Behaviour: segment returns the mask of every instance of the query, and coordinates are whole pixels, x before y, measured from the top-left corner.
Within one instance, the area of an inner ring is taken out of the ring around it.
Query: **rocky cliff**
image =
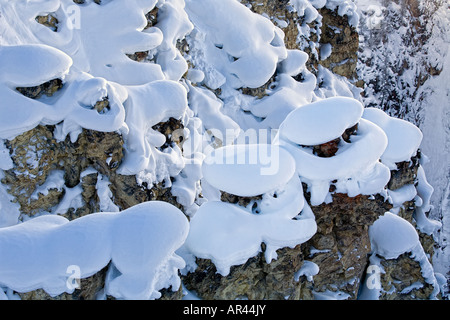
[[[275,38],[268,41],[279,55],[275,60],[275,67],[261,75],[262,81],[255,81],[231,69],[228,64],[245,60],[245,51],[229,49],[229,39],[216,30],[208,34],[202,24],[201,10],[194,4],[169,1],[150,1],[140,13],[148,25],[140,30],[151,35],[160,34],[170,40],[146,50],[127,51],[127,64],[161,66],[166,80],[182,83],[188,93],[186,99],[190,110],[183,115],[177,113],[151,118],[156,111],[144,115],[153,120],[143,126],[142,140],[147,141],[138,159],[154,154],[145,169],[132,173],[120,170],[137,152],[130,133],[139,124],[136,118],[127,117],[125,121],[130,130],[98,130],[78,127],[67,134],[61,122],[51,124],[43,122],[17,135],[0,140],[0,156],[8,159],[1,168],[0,210],[7,201],[11,207],[8,220],[22,223],[43,215],[60,215],[71,221],[98,212],[119,212],[145,202],[158,200],[170,203],[185,213],[187,219],[192,219],[200,206],[211,199],[248,209],[249,205],[257,207],[266,196],[245,197],[212,189],[197,173],[196,150],[190,141],[198,135],[204,135],[202,142],[218,148],[227,142],[219,132],[231,129],[277,129],[289,112],[314,100],[343,95],[363,101],[359,87],[372,88],[376,80],[358,76],[357,62],[361,59],[359,19],[355,5],[349,1],[309,1],[241,0],[239,5],[248,9],[243,16],[254,15],[265,17],[276,27]],[[258,253],[244,263],[232,266],[228,275],[220,274],[211,259],[194,256],[181,247],[180,254],[188,264],[179,274],[185,288],[203,299],[285,299],[294,300],[375,298],[380,299],[441,299],[442,278],[429,270],[436,244],[433,235],[435,228],[423,228],[427,225],[426,196],[427,182],[421,173],[424,161],[418,149],[411,157],[390,167],[390,178],[380,192],[356,195],[343,192],[341,181],[331,180],[326,191],[329,197],[319,204],[312,201],[313,183],[306,179],[298,191],[314,215],[318,230],[311,239],[293,246],[285,246],[276,250],[276,258],[268,261],[266,244],[262,242]],[[374,249],[370,232],[371,226],[389,210],[416,227],[424,256],[411,248],[397,257],[384,256]],[[51,296],[44,291],[16,292],[8,287],[3,290],[10,296],[25,299],[114,299],[103,291],[109,271],[114,267],[109,265],[90,277],[81,280],[80,287],[71,293]],[[21,96],[31,100],[42,101],[66,94],[68,85],[59,78],[38,85],[15,88]],[[351,144],[352,137],[359,134],[359,127],[355,126],[340,133],[336,140],[311,146],[311,152],[322,158],[333,158],[344,143]],[[52,10],[40,10],[34,21],[55,34],[64,30],[63,17]],[[117,88],[84,108],[104,115],[112,110]],[[88,1],[81,14],[89,15],[88,10],[110,10],[109,2]],[[182,299],[182,287],[162,289],[162,299]],[[167,24],[184,23],[185,11],[194,25],[189,28],[167,28]],[[307,54],[305,61],[292,59],[287,59],[293,51]],[[297,89],[299,96],[292,95],[293,102],[278,92]],[[430,63],[427,68],[429,76],[440,71]],[[130,101],[125,107],[127,113],[132,113],[133,105]],[[76,8],[85,2],[73,1],[70,5]],[[185,68],[179,73],[179,61],[185,61]],[[132,95],[129,83],[121,83]],[[269,69],[265,63],[255,69]],[[163,173],[155,177],[152,168]],[[67,0],[60,8],[70,8]],[[110,73],[97,74],[108,79]],[[234,17],[220,18],[226,22]],[[416,14],[412,5],[410,14]]]

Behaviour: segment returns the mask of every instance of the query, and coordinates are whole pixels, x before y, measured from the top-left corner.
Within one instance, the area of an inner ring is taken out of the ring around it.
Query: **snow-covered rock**
[[[351,0],[240,1],[184,0],[79,1],[65,0],[0,0],[0,96],[0,181],[0,298],[15,298],[14,289],[24,298],[23,292],[42,288],[53,296],[68,291],[68,271],[79,271],[79,278],[100,278],[96,290],[118,298],[158,299],[161,288],[180,288],[179,269],[188,277],[200,296],[219,298],[355,298],[370,250],[368,227],[392,205],[396,213],[406,200],[417,207],[412,220],[428,240],[442,225],[428,218],[432,190],[419,163],[422,132],[405,121],[394,119],[377,110],[363,110],[359,89],[335,72],[349,77],[353,83],[359,12]],[[371,228],[374,254],[386,255],[391,264],[411,251],[433,293],[437,288],[433,270],[413,228],[386,213]],[[398,160],[408,173],[408,184],[392,182],[393,190],[385,189]],[[47,95],[32,94],[51,83],[55,84]],[[183,209],[190,223],[179,210],[165,203],[150,201],[161,199]],[[412,158],[413,169],[403,165]],[[247,138],[258,140],[241,144]]]
[[[378,161],[384,152],[387,145],[387,137],[383,130],[371,122],[361,118],[363,111],[362,105],[356,100],[349,98],[330,98],[301,107],[292,112],[281,125],[277,142],[295,158],[297,172],[304,182],[308,183],[311,190],[311,204],[317,205],[326,201],[329,191],[330,183],[335,180],[339,192],[348,193],[351,197],[360,194],[374,194],[382,191],[389,180],[390,176],[389,169]],[[335,155],[328,157],[321,157],[313,153],[313,149],[307,146],[328,142],[337,138],[339,139],[338,150]],[[351,136],[349,142],[341,141],[340,137],[344,134],[345,130],[355,125],[358,125],[357,134]]]
[[[103,268],[111,261],[120,272],[119,277],[112,279],[107,285],[107,293],[117,298],[134,299],[154,299],[160,296],[159,290],[172,286],[176,290],[181,285],[177,270],[184,267],[184,261],[174,253],[183,244],[189,229],[188,221],[180,210],[165,202],[147,202],[119,213],[99,213],[90,215],[71,221],[56,215],[45,215],[14,226],[0,229],[0,285],[8,287],[18,292],[27,292],[41,288],[51,295],[56,295],[66,292],[72,292],[76,288],[67,283],[73,280],[89,277]],[[76,278],[72,278],[72,269],[78,271]]]
[[[384,216],[380,217],[370,228],[369,233],[373,250],[378,254],[388,259],[395,259],[400,255],[407,252],[411,252],[414,247],[419,244],[419,237],[414,227],[407,221],[391,213],[387,212]]]
[[[404,120],[391,117],[380,109],[374,108],[366,108],[362,117],[374,123],[381,128],[386,134],[388,138],[388,144],[384,152],[381,157],[381,161],[392,170],[396,170],[396,163],[410,160],[416,153],[422,141],[423,135],[419,128],[413,124]]]
[[[259,253],[261,249],[261,243],[265,243],[268,248],[265,253],[267,264],[276,256],[275,250],[286,247],[293,247],[308,240],[315,234],[317,228],[314,216],[308,216],[292,219],[297,215],[296,211],[286,216],[286,210],[284,215],[280,214],[254,214],[229,203],[217,202],[209,202],[201,206],[191,221],[191,227],[186,246],[195,256],[206,259],[211,259],[220,274],[226,276],[230,271],[231,266],[242,264]]]

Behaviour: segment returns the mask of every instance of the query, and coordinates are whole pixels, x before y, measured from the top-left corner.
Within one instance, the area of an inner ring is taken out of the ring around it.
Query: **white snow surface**
[[[315,263],[311,261],[304,261],[304,262],[301,268],[295,274],[295,281],[299,281],[299,280],[301,276],[305,276],[306,277],[308,281],[313,282],[313,277],[318,274],[320,270],[319,266]]]
[[[359,119],[358,134],[351,137],[351,144],[341,140],[338,151],[335,156],[327,158],[320,157],[313,154],[312,149],[292,142],[283,137],[283,122],[277,142],[295,158],[297,172],[304,182],[308,183],[311,193],[311,205],[318,205],[327,200],[330,183],[334,180],[339,180],[336,184],[338,191],[354,196],[361,194],[369,195],[382,192],[390,178],[390,170],[378,161],[387,147],[387,137],[383,130],[371,122],[364,119]],[[349,123],[354,125],[355,115],[348,115],[351,120],[341,122],[340,127],[344,128]],[[311,127],[312,130],[304,133],[307,140],[309,136],[315,137],[316,129]],[[338,119],[345,118],[346,114],[341,114]]]
[[[414,247],[419,244],[419,237],[415,228],[406,220],[396,215],[389,212],[387,212],[377,220],[369,229],[369,236],[373,250],[378,254],[388,259],[394,259],[404,253],[411,252]]]
[[[0,79],[0,93],[4,99],[0,109],[2,114],[7,116],[2,116],[0,121],[0,137],[4,139],[13,137],[35,127],[39,124],[56,124],[65,119],[64,129],[65,135],[81,127],[102,131],[112,131],[121,130],[124,125],[125,111],[122,104],[124,97],[117,92],[113,84],[109,84],[103,78],[95,78],[85,73],[81,73],[78,78],[73,80],[62,92],[60,97],[45,102],[29,99],[15,91],[16,87],[27,87],[39,85],[51,79],[62,78],[66,76],[72,64],[71,58],[57,49],[43,45],[23,45],[19,46],[5,46],[0,48],[0,68],[2,72]],[[105,114],[100,114],[91,107],[107,95],[110,100],[110,109]],[[13,68],[16,64],[19,68]],[[45,74],[47,68],[49,73]]]
[[[182,85],[172,81],[160,80],[151,82],[145,85],[126,87],[130,97],[125,104],[127,112],[125,121],[128,126],[129,132],[125,139],[127,146],[125,160],[118,171],[122,174],[129,175],[136,174],[144,170],[155,173],[157,173],[156,166],[166,166],[172,176],[178,174],[169,167],[175,162],[175,168],[177,163],[171,159],[165,161],[160,158],[170,157],[170,154],[166,155],[159,152],[160,156],[156,157],[154,154],[158,152],[156,148],[161,146],[167,141],[164,135],[151,128],[159,123],[167,121],[171,118],[179,120],[184,114],[187,108],[186,90]],[[155,176],[153,181],[162,181]],[[148,99],[151,99],[151,103],[147,103]],[[178,170],[178,172],[182,169],[182,165]],[[162,167],[160,171],[166,171]]]
[[[305,148],[297,148],[292,152],[297,161],[297,170],[300,175],[308,179],[315,180],[333,180],[342,178],[351,177],[353,172],[357,172],[367,168],[369,164],[374,165],[382,154],[387,143],[387,140],[382,130],[369,122],[361,120],[359,130],[361,137],[350,144],[344,146],[336,156],[329,158],[321,158],[314,155],[310,151]],[[352,166],[348,165],[352,162]]]
[[[62,78],[68,73],[72,63],[72,59],[58,50],[48,46],[42,45],[23,45],[21,46],[6,46],[0,48],[0,69],[1,71],[0,80],[4,85],[12,88],[19,87],[30,87],[39,85],[53,79]]]
[[[381,161],[385,164],[392,170],[397,169],[396,163],[410,160],[412,156],[415,156],[423,139],[423,135],[419,128],[411,123],[404,120],[391,117],[381,110],[376,108],[365,108],[364,111],[363,118],[369,120],[379,126],[386,134],[388,138],[388,144],[385,151],[381,157]]]
[[[260,213],[254,214],[251,210],[251,203],[247,209],[227,202],[210,201],[201,206],[190,222],[190,231],[185,244],[187,249],[198,257],[212,260],[216,267],[218,272],[224,276],[229,274],[231,266],[242,264],[252,257],[261,252],[261,242],[266,244],[265,258],[268,264],[277,257],[276,250],[285,247],[293,247],[308,240],[316,233],[317,227],[312,211],[305,203],[302,193],[297,193],[301,188],[300,180],[295,175],[286,186],[275,191],[282,197],[282,201],[268,194],[265,198]]]
[[[420,231],[429,235],[432,235],[442,228],[443,224],[440,221],[432,219],[428,217],[429,213],[433,208],[431,204],[431,197],[435,189],[428,183],[425,172],[422,166],[418,167],[417,180],[416,192],[417,190],[416,204],[417,208],[414,217],[417,223],[417,227]]]
[[[295,163],[293,157],[285,150],[276,145],[252,144],[245,145],[236,145],[228,146],[216,149],[204,160],[203,169],[203,177],[209,184],[220,190],[236,195],[247,197],[255,196],[263,194],[284,185],[291,179],[295,172]]]
[[[315,102],[298,108],[288,115],[280,128],[280,137],[300,145],[311,146],[322,144],[333,140],[340,137],[346,129],[350,128],[359,122],[363,112],[364,107],[360,102],[354,99],[345,97],[333,97]]]
[[[120,272],[119,276],[108,283],[108,293],[116,298],[133,299],[144,299],[157,298],[161,295],[158,291],[172,285],[174,289],[178,289],[180,282],[177,271],[184,267],[184,261],[174,253],[184,242],[189,230],[189,224],[182,212],[168,203],[155,201],[141,204],[119,213],[101,213],[93,214],[71,221],[56,215],[45,215],[14,226],[0,229],[0,285],[8,287],[18,292],[27,292],[41,288],[51,295],[56,295],[66,292],[74,292],[66,285],[69,277],[68,270],[71,266],[76,266],[80,271],[80,278],[89,277],[103,268],[111,261]]]
[[[401,207],[405,202],[413,200],[416,196],[417,195],[417,191],[414,185],[412,184],[407,184],[398,189],[394,190],[388,190],[388,194],[392,203],[394,208]]]

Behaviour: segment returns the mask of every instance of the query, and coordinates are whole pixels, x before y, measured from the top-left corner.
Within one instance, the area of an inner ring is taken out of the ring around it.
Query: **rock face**
[[[268,16],[274,24],[282,29],[285,34],[285,44],[288,49],[293,49],[298,47],[298,43],[297,39],[300,35],[297,26],[302,23],[302,19],[289,4],[289,0],[283,0],[279,1],[273,0],[244,0],[240,2],[245,5],[254,12],[259,14]],[[286,21],[286,24],[280,21]]]
[[[116,171],[123,158],[123,137],[117,133],[106,133],[89,130],[83,130],[75,142],[71,142],[69,137],[64,141],[57,141],[54,136],[55,126],[39,126],[5,143],[15,165],[14,169],[6,171],[3,183],[9,187],[9,191],[20,205],[22,214],[32,216],[41,211],[50,211],[58,205],[67,191],[74,190],[77,186],[81,186],[80,193],[83,203],[78,207],[68,207],[66,212],[57,212],[71,219],[99,211],[99,203],[96,186],[100,175],[109,179],[114,201],[119,209],[123,210],[140,203],[153,200],[162,200],[180,206],[170,193],[169,188],[164,188],[163,183],[156,186],[149,186],[137,184],[136,177],[120,175]],[[173,120],[154,126],[167,136],[167,143],[162,146],[162,150],[171,143],[169,135],[174,131],[183,127],[179,121]],[[63,178],[65,189],[56,189],[43,184],[47,181],[51,181],[50,175],[60,173],[59,177]]]
[[[331,45],[332,50],[329,56],[323,59],[321,59],[320,64],[334,72],[334,73],[345,77],[354,83],[357,79],[356,69],[358,58],[357,54],[359,47],[359,35],[355,28],[349,25],[348,17],[338,15],[336,11],[332,11],[328,9],[321,9],[319,13],[323,16],[322,23],[322,27],[320,41],[321,47]]]
[[[432,285],[426,282],[421,272],[421,268],[418,262],[411,258],[407,253],[394,260],[382,260],[381,264],[385,272],[381,277],[382,293],[380,299],[387,300],[413,300],[418,299],[425,300],[429,298],[434,289]]]
[[[211,260],[196,259],[196,269],[182,276],[183,284],[201,298],[207,300],[242,299],[311,300],[326,297],[341,299],[357,299],[366,276],[372,250],[368,230],[379,217],[392,208],[392,204],[383,195],[350,197],[345,194],[335,193],[331,186],[332,202],[311,207],[317,221],[317,233],[308,241],[293,248],[284,248],[277,251],[278,258],[269,263],[264,258],[265,247],[264,243],[259,254],[249,259],[245,264],[232,267],[228,276],[220,276]],[[70,220],[99,211],[124,210],[140,203],[155,200],[168,202],[183,210],[170,188],[162,182],[154,185],[139,182],[136,176],[120,175],[117,171],[124,158],[124,139],[119,132],[100,132],[83,129],[74,142],[68,137],[62,141],[58,140],[58,126],[39,126],[5,143],[15,167],[4,172],[2,182],[19,205],[23,219],[47,212],[63,215]],[[286,48],[301,49],[309,54],[308,69],[317,75],[320,66],[346,78],[355,84],[358,80],[356,72],[359,35],[350,24],[347,16],[340,16],[337,11],[325,7],[318,10],[320,16],[309,23],[293,9],[288,0],[241,0],[242,3],[258,14],[265,14],[284,31]],[[428,299],[435,288],[423,277],[422,266],[409,255],[405,254],[396,259],[380,259],[384,272],[381,276],[382,293],[379,299]],[[20,294],[23,300],[83,300],[96,299],[104,286],[107,268],[80,282],[80,288],[73,293],[52,297],[41,290]],[[420,153],[409,161],[397,164],[398,170],[393,170],[387,188],[392,191],[416,183],[420,157]],[[166,136],[166,143],[159,148],[163,150],[175,142],[182,149],[185,136],[173,134],[185,128],[182,121],[171,118],[166,122],[158,124],[152,128]],[[63,87],[62,82],[56,79],[37,87],[16,89],[30,99],[38,99],[43,95],[51,96]],[[262,200],[260,196],[245,198],[222,192],[221,201],[247,206],[250,202]],[[340,139],[315,147],[314,153],[322,157],[333,157]],[[415,226],[414,213],[417,204],[409,199],[399,210],[399,215]],[[276,78],[276,74],[264,86],[254,89],[242,88],[243,93],[260,99]],[[432,258],[434,241],[428,234],[419,233],[424,251]],[[49,15],[36,18],[38,22],[56,31],[58,23],[55,17]],[[181,299],[183,295],[181,288],[173,292],[164,290],[162,299]],[[138,52],[127,57],[141,63],[147,59],[148,52]],[[157,8],[146,15],[150,27],[155,24],[158,13]],[[100,112],[108,107],[108,100],[103,100],[92,106]],[[321,58],[319,51],[329,45],[333,48],[330,54]],[[347,141],[356,128],[349,128],[342,138]],[[305,184],[303,189],[305,198],[309,203],[310,195]],[[299,32],[300,28],[309,29],[309,36]],[[107,194],[105,199],[100,194]]]
[[[67,215],[73,218],[94,212],[98,205],[98,200],[92,199],[93,195],[91,188],[95,188],[96,181],[92,175],[82,176],[82,172],[91,167],[102,174],[111,175],[117,168],[123,156],[122,148],[123,142],[117,133],[104,133],[86,130],[81,133],[76,142],[72,143],[69,138],[64,141],[57,141],[53,135],[55,127],[49,126],[38,126],[38,127],[5,143],[10,151],[15,168],[5,172],[4,183],[9,186],[9,191],[17,200],[21,207],[22,214],[32,216],[39,211],[51,211],[63,198],[67,191],[72,190],[79,185],[82,187],[83,205],[78,208],[69,207],[67,212],[59,212],[60,214]],[[65,188],[59,190],[46,185],[45,182],[56,175],[64,180]]]
[[[45,291],[41,289],[27,293],[18,294],[22,300],[93,300],[97,299],[100,291],[103,288],[106,275],[107,268],[104,269],[91,277],[85,279],[81,279],[79,283],[79,289],[75,289],[74,293],[70,294],[65,293],[60,295],[56,297],[52,297],[45,292]]]
[[[312,207],[318,225],[318,232],[307,244],[305,249],[309,260],[319,265],[319,272],[314,278],[314,292],[339,291],[344,292],[352,299],[356,299],[361,278],[364,273],[367,263],[367,257],[371,250],[368,229],[378,217],[390,209],[390,205],[379,195],[374,201],[362,195],[352,198],[342,194],[336,194],[333,198],[333,203]]]
[[[183,280],[187,289],[194,291],[197,295],[203,299],[210,300],[259,299],[269,299],[280,300],[288,298],[294,300],[303,298],[304,291],[300,282],[294,280],[294,274],[300,268],[303,263],[303,257],[300,246],[293,249],[286,248],[279,251],[279,259],[272,263],[267,264],[262,253],[248,260],[244,265],[232,267],[229,276],[223,277],[218,273],[215,267],[209,260],[199,259],[197,261],[198,267],[196,271],[185,276]]]

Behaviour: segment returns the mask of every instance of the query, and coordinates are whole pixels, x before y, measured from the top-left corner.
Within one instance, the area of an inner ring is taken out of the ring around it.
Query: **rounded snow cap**
[[[391,117],[382,110],[375,108],[366,108],[364,111],[363,118],[368,120],[374,123],[382,129],[386,134],[388,138],[388,145],[380,160],[392,169],[396,169],[395,163],[406,161],[409,161],[416,153],[423,139],[423,135],[419,128],[413,124],[404,120]]]
[[[369,229],[369,235],[373,250],[378,254],[388,259],[394,259],[404,253],[412,251],[419,241],[419,237],[417,232],[413,226],[406,220],[396,215],[386,211],[385,215],[380,217]]]
[[[276,145],[260,144],[246,144],[244,145],[234,145],[222,147],[215,150],[205,159],[202,169],[204,177],[209,184],[222,191],[239,196],[248,197],[260,195],[284,185],[291,179],[295,172],[295,162],[290,153]]]
[[[73,63],[72,59],[66,54],[59,50],[49,46],[37,44],[33,45],[5,46],[0,47],[0,82],[13,85],[17,87],[29,87],[36,86],[57,78],[61,78],[68,73]]]
[[[298,108],[290,113],[280,127],[280,137],[287,140],[300,145],[309,146],[319,145],[333,140],[339,137],[349,128],[358,123],[363,113],[364,107],[360,102],[352,98],[342,97],[334,97],[315,102]]]

